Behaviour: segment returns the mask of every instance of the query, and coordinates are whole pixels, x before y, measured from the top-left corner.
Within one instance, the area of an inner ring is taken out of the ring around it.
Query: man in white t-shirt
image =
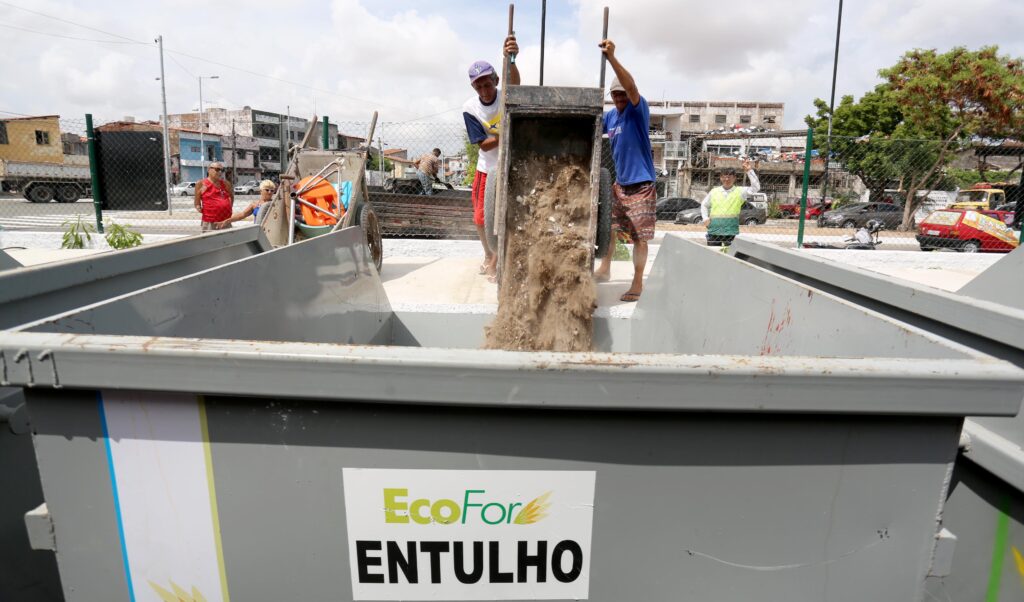
[[[488,170],[497,165],[501,112],[499,78],[493,67],[485,61],[476,61],[470,67],[468,73],[471,85],[477,93],[463,104],[463,114],[469,141],[479,147],[479,151],[472,191],[472,201],[474,212],[474,220],[485,254],[479,273],[488,275],[492,280],[496,273],[497,251],[490,248],[484,226],[484,200]],[[510,36],[505,39],[503,50],[505,56],[514,56],[519,53],[515,36]],[[514,62],[510,65],[508,85],[520,85],[520,75]]]

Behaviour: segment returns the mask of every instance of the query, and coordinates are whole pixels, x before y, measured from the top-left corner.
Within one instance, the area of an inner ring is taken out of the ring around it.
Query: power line
[[[373,106],[379,106],[409,114],[409,110],[383,104],[379,102],[343,94],[328,90],[311,86],[303,83],[276,77],[244,68],[231,65],[180,51],[165,48],[165,52],[170,53],[219,66],[225,68],[234,70],[258,77],[286,84],[337,97],[356,101]]]
[[[172,55],[168,55],[172,62],[173,62],[186,73],[191,77],[195,78],[197,76],[190,71],[176,59]]]
[[[395,122],[393,123],[397,124],[404,124],[413,122],[448,113],[457,110],[461,108],[462,107],[453,107],[439,112],[421,116],[417,117],[407,120]]]
[[[407,114],[411,112],[407,109],[388,105],[375,101],[348,95],[269,75],[241,67],[228,64],[180,51],[164,48],[165,53],[171,55],[175,54],[185,57],[241,72],[253,76],[274,81],[336,97],[359,102],[367,105],[383,107]],[[150,45],[150,43],[141,41],[119,34],[110,32],[30,9],[0,0],[0,5],[6,6],[46,18],[80,27],[124,40],[128,43],[143,45]],[[450,112],[458,108],[454,107],[441,112],[423,116],[415,117],[402,123],[414,121]],[[44,32],[32,31],[44,35],[54,35],[58,37],[66,37],[53,34],[48,34]],[[182,69],[191,74],[183,65],[175,61]],[[87,40],[95,42],[106,43],[101,40]]]
[[[110,36],[120,38],[138,44],[148,44],[148,43],[133,39],[123,35],[106,31],[69,20],[26,8],[7,2],[0,0],[0,4],[12,8],[40,16],[100,33]]]
[[[65,39],[98,43],[107,44],[130,45],[136,45],[140,42],[129,41],[109,40],[103,40],[88,38],[84,38],[40,31],[6,24],[0,24],[0,27],[16,30],[29,33]]]

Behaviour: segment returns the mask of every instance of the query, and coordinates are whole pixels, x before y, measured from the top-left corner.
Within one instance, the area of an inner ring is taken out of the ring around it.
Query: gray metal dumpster
[[[76,600],[400,600],[657,599],[728,600],[919,600],[928,576],[946,574],[952,542],[939,528],[964,414],[1013,416],[1024,393],[1024,372],[1010,364],[726,255],[673,237],[665,239],[626,338],[611,338],[612,349],[589,353],[525,353],[469,348],[457,313],[445,329],[422,329],[412,338],[404,316],[392,311],[356,229],[345,229],[35,323],[0,338],[6,380],[26,390],[47,506],[28,519],[36,546],[56,551],[64,591]],[[829,333],[799,316],[829,317],[837,325]]]
[[[1018,250],[1008,254],[954,293],[914,283],[808,254],[739,238],[731,249],[737,257],[819,288],[908,323],[1024,367],[1024,252]],[[964,446],[954,472],[942,524],[959,539],[950,576],[929,583],[929,594],[940,599],[969,600],[1024,600],[1024,413],[1012,418],[971,415],[964,423]]]
[[[133,249],[103,253],[70,261],[23,267],[0,250],[0,329],[9,328],[50,315],[112,298],[149,286],[267,250],[270,246],[262,232],[255,228],[240,228],[144,246]],[[43,495],[34,455],[24,397],[20,388],[0,387],[0,473],[3,477],[0,489],[6,492],[0,499],[0,565],[8,568],[0,573],[0,600],[7,602],[61,600],[60,583],[53,557],[31,550],[24,528],[24,513],[43,502]]]

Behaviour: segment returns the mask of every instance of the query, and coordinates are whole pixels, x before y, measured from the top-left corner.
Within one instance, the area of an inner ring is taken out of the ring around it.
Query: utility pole
[[[284,175],[287,168],[287,143],[285,135],[286,124],[280,120],[280,114],[279,117],[279,121],[281,125],[279,129],[279,161],[280,165],[279,172],[279,178]]]
[[[201,165],[201,172],[197,181],[206,176],[206,152],[204,139],[205,123],[205,117],[203,104],[202,85],[203,79],[218,79],[220,76],[214,75],[212,76],[198,76],[199,86],[199,118]]]
[[[162,101],[162,124],[163,146],[165,178],[165,191],[167,202],[167,208],[168,216],[172,214],[172,207],[173,203],[170,191],[171,184],[170,155],[169,135],[167,105],[165,79],[162,34],[155,39],[159,47],[160,65],[160,74]]]
[[[233,185],[238,185],[236,166],[237,154],[238,154],[237,150],[235,120],[232,118],[232,166],[231,181]]]

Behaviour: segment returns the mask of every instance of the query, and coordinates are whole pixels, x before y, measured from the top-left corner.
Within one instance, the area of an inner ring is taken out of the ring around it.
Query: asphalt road
[[[31,203],[19,195],[0,193],[0,228],[7,230],[63,231],[65,222],[75,220],[80,216],[88,223],[95,224],[95,210],[91,198],[84,198],[74,203],[65,204],[53,202],[43,204]],[[104,222],[126,224],[143,233],[184,233],[199,232],[200,215],[195,211],[192,196],[172,197],[171,211],[103,211]],[[238,195],[235,199],[234,210],[241,210],[259,195]]]
[[[91,198],[83,198],[75,203],[65,204],[54,202],[43,204],[31,203],[20,196],[8,193],[0,193],[0,228],[8,230],[37,231],[62,231],[66,222],[75,220],[80,216],[88,223],[95,224],[95,211]],[[103,211],[104,221],[130,225],[140,233],[193,233],[199,231],[200,218],[194,208],[191,196],[172,197],[171,211]],[[773,219],[760,226],[741,226],[741,232],[755,234],[760,238],[781,242],[795,242],[798,228],[798,220]],[[820,228],[808,222],[805,226],[805,240],[837,245],[842,245],[844,239],[853,235],[854,231],[834,228]],[[883,248],[890,250],[919,250],[912,232],[882,232]],[[703,240],[704,227],[697,225],[677,225],[670,221],[658,221],[657,231],[678,231],[687,233],[687,238]],[[259,195],[238,195],[235,200],[234,209],[239,211]]]

